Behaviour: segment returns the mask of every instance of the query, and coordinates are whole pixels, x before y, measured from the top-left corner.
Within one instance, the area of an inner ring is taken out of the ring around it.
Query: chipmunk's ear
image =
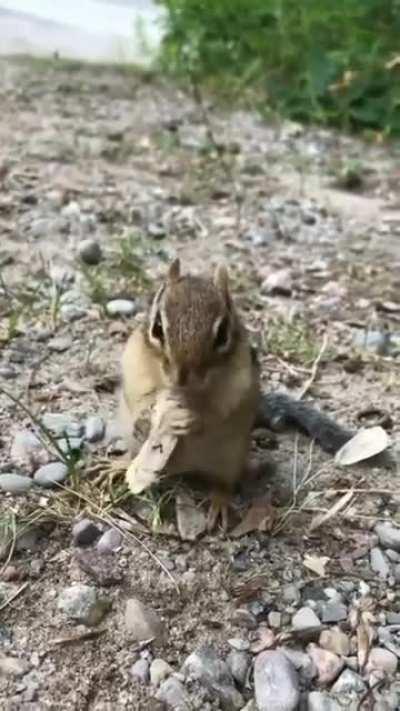
[[[167,276],[167,280],[171,282],[175,282],[179,279],[181,274],[180,269],[180,262],[179,258],[176,258],[170,265],[168,269]]]
[[[227,268],[223,265],[219,265],[215,270],[214,279],[214,283],[216,287],[220,290],[226,300],[230,302],[229,285],[229,277]]]

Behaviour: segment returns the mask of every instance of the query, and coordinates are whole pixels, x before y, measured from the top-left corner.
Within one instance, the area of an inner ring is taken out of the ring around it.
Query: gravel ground
[[[123,449],[113,422],[121,347],[170,257],[180,255],[184,269],[209,271],[222,258],[229,266],[237,302],[260,351],[265,387],[300,394],[322,354],[305,396],[353,428],[381,425],[396,444],[399,432],[400,258],[399,148],[289,123],[266,124],[252,111],[223,112],[210,105],[196,106],[185,93],[159,79],[111,70],[4,60],[0,64],[0,491],[0,700],[3,709],[115,710],[216,709],[337,711],[341,709],[390,711],[400,708],[400,592],[400,535],[398,467],[339,467],[303,437],[255,432],[253,457],[270,463],[261,480],[237,493],[230,534],[196,535],[204,526],[204,492],[175,488],[151,492],[138,501],[127,495],[120,479],[108,485],[108,473]],[[197,502],[196,517],[182,504]]]

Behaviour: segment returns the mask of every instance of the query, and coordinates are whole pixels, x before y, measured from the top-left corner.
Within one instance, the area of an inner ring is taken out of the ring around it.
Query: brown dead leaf
[[[234,537],[239,537],[254,531],[271,531],[273,525],[275,520],[276,513],[274,508],[270,502],[269,498],[265,498],[253,504],[247,512],[243,519],[233,530],[230,535]]]
[[[325,512],[314,517],[310,525],[309,530],[310,532],[314,530],[331,519],[339,513],[350,502],[353,497],[354,493],[352,490],[349,490],[333,504],[329,510]]]
[[[325,568],[330,559],[329,557],[325,556],[318,557],[320,556],[306,554],[304,557],[303,564],[306,568],[317,574],[320,577],[325,577],[326,573]]]
[[[250,649],[252,653],[257,654],[263,650],[272,648],[276,643],[276,637],[274,631],[263,625],[258,628],[257,633],[257,639],[251,644]]]

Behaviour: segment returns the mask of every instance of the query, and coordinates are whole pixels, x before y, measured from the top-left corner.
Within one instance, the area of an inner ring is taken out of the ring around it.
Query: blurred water
[[[0,0],[0,54],[28,53],[33,55],[48,56],[57,51],[63,57],[102,61],[132,61],[147,64],[158,47],[162,33],[161,23],[162,9],[150,0]]]

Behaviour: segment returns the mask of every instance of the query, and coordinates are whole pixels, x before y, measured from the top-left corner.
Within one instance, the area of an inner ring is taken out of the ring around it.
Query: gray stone
[[[366,351],[380,355],[385,355],[388,353],[390,341],[390,334],[379,331],[372,330],[368,331],[355,331],[353,337],[353,343],[356,347]]]
[[[243,651],[232,650],[228,655],[226,659],[227,664],[235,681],[237,682],[239,686],[244,686],[251,664],[251,656],[247,652]]]
[[[400,612],[394,612],[388,611],[386,614],[386,621],[388,625],[400,625]]]
[[[155,698],[165,704],[168,709],[172,709],[174,711],[191,711],[193,707],[189,696],[182,683],[175,677],[171,676],[161,684]]]
[[[99,416],[93,415],[87,419],[85,426],[85,438],[88,442],[93,443],[100,441],[103,437],[105,432],[105,424],[103,419]]]
[[[171,667],[167,662],[160,658],[155,658],[151,664],[150,671],[150,678],[151,684],[155,686],[159,686],[163,681],[173,673],[173,669]]]
[[[318,671],[318,682],[321,684],[328,684],[334,681],[338,677],[344,666],[344,661],[337,655],[327,650],[321,648],[317,645],[312,643],[307,646],[307,651]]]
[[[15,657],[13,657],[0,653],[0,676],[4,676],[9,677],[18,678],[25,675],[28,671],[28,666],[26,662]]]
[[[63,320],[68,322],[72,322],[77,321],[83,318],[87,315],[87,310],[75,304],[66,303],[61,305],[60,309],[60,313]]]
[[[318,628],[321,624],[319,619],[315,612],[309,607],[302,607],[293,615],[292,620],[292,625],[294,629],[298,630],[302,630],[310,628]]]
[[[301,681],[307,685],[317,676],[317,669],[314,663],[307,653],[300,650],[287,647],[278,648],[289,660],[293,665],[298,673]]]
[[[13,494],[20,494],[25,493],[30,490],[33,485],[33,481],[27,476],[23,476],[18,474],[10,473],[5,473],[0,475],[0,489],[1,491]]]
[[[343,707],[326,692],[313,691],[309,693],[307,701],[307,711],[343,711]]]
[[[83,438],[79,437],[68,437],[66,438],[62,438],[58,440],[58,445],[62,452],[66,455],[71,454],[69,453],[78,451],[82,448],[83,444]]]
[[[322,622],[326,623],[330,623],[342,621],[347,619],[347,610],[346,606],[342,603],[338,602],[330,602],[322,605]]]
[[[129,317],[134,315],[136,311],[136,303],[133,301],[125,299],[115,299],[108,302],[106,306],[106,311],[109,316],[114,317],[122,316]]]
[[[13,462],[20,467],[27,468],[31,471],[36,467],[42,464],[46,464],[50,456],[36,435],[29,430],[21,430],[15,433],[10,452],[10,455]]]
[[[48,347],[52,352],[63,353],[69,349],[72,345],[72,341],[70,337],[66,336],[67,337],[57,337],[50,340],[48,344]]]
[[[149,664],[148,659],[141,658],[136,661],[130,669],[129,673],[132,678],[137,680],[144,684],[148,684],[150,679]]]
[[[41,467],[34,473],[34,479],[35,483],[45,488],[51,488],[64,481],[68,475],[68,467],[61,462],[52,462]]]
[[[265,651],[260,653],[255,660],[254,673],[255,695],[257,706],[259,711],[294,711],[297,707],[300,697],[298,676],[295,668],[286,656],[280,651]]]
[[[104,555],[96,549],[88,548],[77,548],[74,554],[74,558],[82,570],[97,582],[100,586],[107,587],[121,582],[123,578],[123,572],[118,564],[118,560],[116,556],[112,554],[108,555]]]
[[[271,628],[279,629],[281,625],[281,613],[276,611],[271,611],[268,615],[268,624],[269,624]]]
[[[399,563],[400,561],[400,553],[392,549],[388,548],[385,551],[386,556],[390,559],[389,560],[395,563]]]
[[[42,421],[43,425],[56,437],[61,437],[65,435],[71,438],[82,436],[83,429],[82,425],[74,421],[67,415],[60,413],[47,413],[43,416]]]
[[[13,368],[10,366],[3,365],[5,366],[0,366],[0,378],[2,378],[5,380],[10,380],[15,378],[18,376],[18,372]]]
[[[238,651],[248,651],[250,648],[250,642],[241,638],[232,638],[228,640],[228,644],[234,649]]]
[[[97,550],[102,554],[113,553],[117,552],[121,548],[122,542],[122,534],[116,529],[112,528],[104,532],[99,539],[96,545]]]
[[[345,669],[340,675],[334,684],[331,689],[331,693],[339,695],[340,694],[344,694],[353,693],[360,694],[364,692],[366,687],[364,682],[362,678],[357,674],[353,671],[349,669]]]
[[[390,566],[384,554],[381,549],[376,547],[371,549],[370,554],[370,560],[371,566],[374,572],[378,573],[379,577],[385,580],[389,576],[391,571]]]
[[[79,546],[91,545],[93,543],[101,536],[101,531],[92,520],[87,518],[83,518],[75,523],[72,529],[72,536],[74,545]]]
[[[70,618],[80,623],[90,626],[98,624],[104,616],[111,605],[107,600],[99,598],[95,589],[91,586],[80,584],[75,584],[65,588],[61,592],[58,598],[58,609],[63,612]]]
[[[338,655],[347,657],[350,653],[350,641],[346,634],[339,629],[322,630],[319,640],[319,646]]]
[[[376,671],[383,672],[388,675],[392,675],[396,673],[398,664],[398,658],[392,651],[378,647],[373,647],[370,651],[366,667],[366,671],[369,673]]]
[[[102,249],[99,243],[95,240],[90,238],[84,240],[79,244],[78,251],[80,259],[87,265],[92,266],[99,264],[103,257]]]
[[[135,641],[145,641],[153,638],[158,641],[162,641],[165,636],[165,628],[158,615],[155,611],[148,607],[136,598],[131,598],[126,601],[125,616],[125,628],[129,638]]]
[[[188,677],[197,680],[217,696],[224,711],[233,711],[236,709],[241,709],[244,703],[241,694],[236,690],[231,672],[227,664],[221,660],[215,650],[210,645],[203,645],[196,650],[186,659],[182,668],[182,672]]]
[[[301,598],[300,592],[298,588],[295,584],[288,584],[283,588],[282,595],[284,601],[290,604],[297,604],[300,602]]]
[[[381,522],[375,525],[375,531],[378,536],[381,547],[382,546],[385,548],[390,548],[400,553],[400,527],[395,526],[388,522]]]

